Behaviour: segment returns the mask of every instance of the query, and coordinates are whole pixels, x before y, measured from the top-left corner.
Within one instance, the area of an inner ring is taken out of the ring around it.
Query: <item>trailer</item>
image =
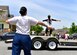
[[[32,48],[34,49],[38,49],[36,50],[41,49],[45,47],[51,50],[56,50],[58,48],[58,44],[60,46],[77,46],[77,40],[70,39],[66,40],[65,39],[61,39],[55,38],[57,37],[52,35],[50,36],[30,36],[32,41]],[[12,43],[13,39],[7,39],[9,40],[5,40],[5,43]]]

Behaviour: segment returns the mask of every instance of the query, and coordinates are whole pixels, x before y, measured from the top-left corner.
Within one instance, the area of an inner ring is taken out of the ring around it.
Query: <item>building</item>
[[[5,23],[5,20],[8,19],[9,13],[9,7],[7,6],[0,6],[0,31],[4,31],[2,30],[7,29],[9,28],[9,24]]]
[[[68,30],[60,29],[56,29],[58,30],[54,30],[53,33],[53,34],[57,34],[60,33],[58,34],[63,35],[68,32]]]
[[[9,29],[11,29],[11,31],[16,31],[16,25],[9,25]],[[8,16],[11,18],[15,16],[13,15]]]

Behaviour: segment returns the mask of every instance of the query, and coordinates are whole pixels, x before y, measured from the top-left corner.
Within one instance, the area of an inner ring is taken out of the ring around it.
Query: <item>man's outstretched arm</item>
[[[61,20],[52,19],[52,21],[59,21],[60,23]]]
[[[36,24],[41,25],[47,27],[49,29],[54,29],[52,27],[48,26],[42,22],[38,21],[38,23]]]
[[[47,21],[47,19],[46,19],[42,21]]]

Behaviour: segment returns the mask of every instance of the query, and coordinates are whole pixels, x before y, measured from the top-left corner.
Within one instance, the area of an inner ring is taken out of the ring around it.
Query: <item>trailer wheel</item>
[[[39,38],[36,38],[32,40],[32,48],[37,50],[42,48],[43,46],[43,39]]]
[[[51,50],[53,50],[57,49],[58,44],[57,43],[56,41],[52,40],[48,40],[47,43],[47,48]]]

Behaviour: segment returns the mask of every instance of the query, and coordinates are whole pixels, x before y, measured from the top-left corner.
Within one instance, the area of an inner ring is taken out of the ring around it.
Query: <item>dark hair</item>
[[[19,12],[21,15],[22,16],[26,15],[27,13],[27,8],[25,7],[21,7]]]
[[[48,15],[48,19],[49,18],[52,16]]]

